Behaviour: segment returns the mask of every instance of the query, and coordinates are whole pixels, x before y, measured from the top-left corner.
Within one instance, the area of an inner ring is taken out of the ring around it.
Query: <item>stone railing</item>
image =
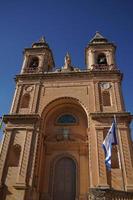
[[[99,189],[91,188],[88,195],[88,200],[133,200],[133,192],[120,191],[111,189]]]
[[[116,66],[112,64],[111,65],[103,64],[95,64],[91,66],[93,71],[100,71],[98,70],[103,71],[109,71],[107,70],[111,71],[118,70]]]
[[[29,67],[31,68],[27,68],[23,69],[23,73],[36,73],[40,70],[36,67],[36,68]]]

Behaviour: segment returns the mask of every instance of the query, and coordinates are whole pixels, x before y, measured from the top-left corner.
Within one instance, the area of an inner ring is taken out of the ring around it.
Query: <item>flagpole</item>
[[[3,119],[3,115],[2,117],[0,116],[1,121],[0,122],[0,130],[2,127]]]
[[[116,130],[117,143],[117,147],[118,153],[119,163],[121,170],[122,174],[122,178],[123,186],[124,190],[126,190],[125,185],[124,176],[123,172],[122,159],[120,148],[120,139],[117,127],[117,123],[116,116],[114,113],[115,130]]]

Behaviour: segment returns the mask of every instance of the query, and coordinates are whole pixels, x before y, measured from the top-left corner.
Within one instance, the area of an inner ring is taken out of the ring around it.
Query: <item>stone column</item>
[[[44,55],[40,55],[42,56],[39,56],[39,67],[38,65],[39,72],[43,72],[43,67],[44,59]]]
[[[23,65],[22,66],[21,73],[23,73],[25,68],[27,67],[28,58],[27,60],[28,56],[26,54],[24,57]]]
[[[95,63],[95,52],[92,50],[87,50],[86,53],[86,63],[87,69],[91,69],[94,67],[92,65],[96,64]]]
[[[95,65],[95,53],[92,49],[90,52],[89,50],[89,68],[92,69],[93,69],[93,65]]]

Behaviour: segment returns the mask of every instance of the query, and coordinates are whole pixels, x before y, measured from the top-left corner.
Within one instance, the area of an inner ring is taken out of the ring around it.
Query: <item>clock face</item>
[[[102,89],[109,89],[111,87],[111,83],[107,82],[104,82],[100,84]]]

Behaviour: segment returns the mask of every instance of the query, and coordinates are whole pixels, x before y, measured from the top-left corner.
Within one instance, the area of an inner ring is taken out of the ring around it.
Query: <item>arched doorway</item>
[[[56,162],[54,170],[53,179],[53,200],[75,200],[76,192],[76,167],[75,163],[71,158],[67,157],[63,157]]]

